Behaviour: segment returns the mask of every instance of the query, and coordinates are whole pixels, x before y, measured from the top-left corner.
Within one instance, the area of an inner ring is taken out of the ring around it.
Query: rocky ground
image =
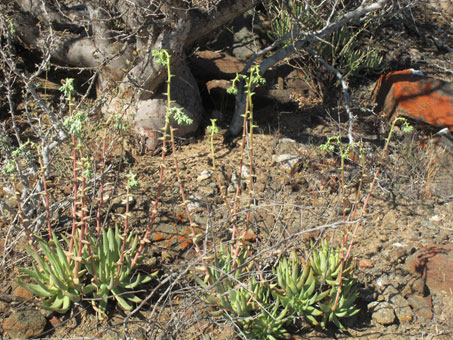
[[[368,111],[357,109],[359,119],[355,127],[356,140],[363,140],[365,161],[363,168],[354,156],[346,162],[345,175],[347,205],[353,210],[362,170],[366,176],[361,192],[360,205],[369,191],[369,186],[377,168],[381,166],[379,177],[360,225],[353,251],[354,275],[361,289],[357,304],[361,310],[357,316],[345,321],[347,330],[343,332],[333,327],[324,330],[301,325],[292,329],[292,339],[453,339],[453,322],[451,316],[453,305],[453,250],[452,241],[453,219],[453,158],[431,139],[428,131],[419,128],[407,136],[397,129],[384,162],[380,161],[389,127],[389,123]],[[52,314],[37,308],[33,297],[14,282],[19,267],[26,264],[23,238],[13,238],[14,231],[2,224],[0,249],[4,255],[2,264],[0,296],[0,330],[3,339],[31,337],[63,339],[234,339],[237,333],[231,321],[211,316],[211,309],[200,298],[202,292],[190,275],[201,262],[189,237],[190,231],[183,210],[172,164],[174,156],[178,158],[191,212],[205,238],[200,244],[204,252],[211,256],[214,246],[229,238],[228,217],[212,172],[210,136],[202,134],[194,138],[179,141],[177,152],[168,156],[160,209],[145,261],[145,269],[160,271],[159,277],[139,293],[146,301],[141,308],[129,315],[112,307],[110,320],[99,323],[88,302],[82,302],[65,315]],[[294,248],[304,255],[311,243],[326,237],[332,243],[339,243],[343,215],[338,154],[321,151],[319,147],[330,136],[346,136],[347,127],[342,106],[322,105],[305,86],[295,85],[298,102],[294,101],[293,89],[288,85],[279,89],[291,90],[275,94],[266,90],[257,102],[268,100],[255,108],[258,126],[254,140],[255,186],[257,205],[253,212],[247,239],[252,248],[261,253],[260,262],[271,264],[280,253]],[[450,51],[440,53],[431,32],[424,25],[425,33],[417,37],[409,27],[404,33],[409,38],[402,49],[392,40],[382,47],[392,52],[386,65],[413,66],[445,80],[453,81],[451,58],[453,45],[447,44]],[[126,146],[127,164],[138,176],[141,187],[134,195],[131,224],[137,231],[142,231],[147,224],[151,204],[155,197],[160,159],[155,155],[139,152],[132,137]],[[239,137],[226,144],[220,134],[213,139],[220,179],[231,200],[235,188],[241,155],[241,145]],[[370,108],[368,100],[373,78],[353,85],[353,94],[358,107]],[[220,90],[211,114],[224,121],[228,119],[228,97],[221,106],[218,99],[225,95]],[[120,198],[111,195],[112,216],[120,221],[124,208]],[[283,105],[272,104],[276,96],[288,98]],[[61,193],[70,193],[70,183],[62,184]],[[247,195],[245,190],[240,200],[246,207]],[[247,210],[241,209],[239,215],[240,221],[244,219]],[[448,36],[451,43],[452,29],[438,36]],[[391,26],[386,32],[390,37],[395,27]],[[68,224],[61,215],[61,228]]]

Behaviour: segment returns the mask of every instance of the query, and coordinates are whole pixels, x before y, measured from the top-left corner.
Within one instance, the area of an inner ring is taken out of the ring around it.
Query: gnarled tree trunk
[[[134,121],[135,129],[147,138],[146,144],[151,148],[156,144],[158,131],[163,126],[165,114],[165,101],[162,86],[167,76],[166,70],[152,59],[152,51],[156,49],[166,49],[171,56],[173,73],[177,75],[172,81],[172,89],[175,93],[176,104],[185,108],[185,113],[195,121],[191,126],[178,129],[180,134],[186,134],[196,130],[200,119],[202,108],[197,86],[189,70],[184,63],[184,48],[256,5],[260,1],[254,0],[132,0],[128,1],[118,0],[62,1],[54,0],[0,0],[0,19],[6,21],[14,30],[13,38],[14,42],[56,64],[90,70],[97,75],[97,96],[104,101],[105,112],[126,114],[129,119]]]

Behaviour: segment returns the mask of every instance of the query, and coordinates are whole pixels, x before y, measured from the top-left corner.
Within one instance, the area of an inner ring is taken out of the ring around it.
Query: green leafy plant
[[[214,291],[204,297],[205,301],[221,308],[221,312],[233,319],[240,327],[243,333],[250,339],[279,339],[288,337],[288,333],[284,326],[289,320],[288,308],[283,308],[278,300],[273,299],[267,282],[259,281],[251,271],[254,265],[253,261],[248,261],[248,252],[243,248],[236,257],[232,254],[231,247],[222,247],[215,258],[213,266],[209,268],[209,275],[203,280],[195,275],[196,280],[203,289]]]
[[[7,176],[15,177],[17,171],[24,167],[30,166],[36,159],[36,157],[33,151],[36,147],[36,144],[28,140],[24,143],[22,143],[19,147],[15,148],[10,144],[11,142],[9,138],[6,135],[0,142],[0,150],[4,152],[10,157],[6,161],[2,168],[2,173]]]
[[[103,229],[100,238],[95,235],[90,235],[89,239],[92,246],[92,251],[93,265],[88,261],[86,268],[92,277],[92,285],[95,289],[92,302],[93,308],[98,312],[101,319],[106,316],[108,302],[111,295],[115,299],[120,307],[125,310],[130,311],[133,306],[129,303],[138,303],[142,301],[133,291],[140,285],[151,281],[158,273],[157,271],[150,275],[143,275],[139,272],[135,276],[131,269],[132,260],[136,254],[138,243],[138,236],[133,237],[132,232],[127,235],[122,235],[117,225],[113,228]],[[120,262],[122,252],[121,250],[124,236],[126,250],[124,253],[123,263]],[[86,247],[83,255],[87,259],[91,258]]]
[[[343,26],[324,39],[310,46],[315,54],[340,71],[344,79],[364,76],[370,74],[381,74],[383,67],[383,57],[379,54],[377,46],[369,37],[368,31],[372,20],[362,22],[359,27]],[[274,0],[268,3],[268,11],[273,30],[269,34],[272,41],[281,38],[292,31],[292,38],[284,41],[285,45],[291,44],[293,40],[301,36],[301,31],[305,34],[317,31],[340,16],[343,11],[340,7],[336,9],[337,3],[332,1],[326,1],[315,7],[312,2],[305,1],[283,0]],[[291,60],[290,64],[302,73],[305,81],[309,84],[314,92],[323,97],[327,88],[336,85],[336,76],[332,73],[325,73],[322,64],[313,56],[307,55],[301,60],[297,59]]]
[[[330,322],[334,323],[338,328],[344,330],[344,326],[340,322],[340,318],[348,318],[356,314],[361,310],[356,306],[355,302],[358,296],[357,286],[353,280],[348,278],[343,277],[340,290],[338,285],[331,286],[326,301],[320,302],[319,307],[322,312],[322,318],[320,322],[321,327],[326,327],[327,323]],[[339,297],[338,303],[336,300],[338,295]]]
[[[259,310],[255,315],[244,320],[244,332],[249,339],[267,339],[271,340],[280,339],[287,339],[290,337],[285,325],[290,321],[288,307],[283,308],[278,300],[274,301],[266,301],[266,303],[258,306]]]
[[[344,329],[339,319],[351,317],[360,311],[355,304],[358,294],[355,282],[350,275],[352,268],[351,264],[344,272],[340,283],[341,262],[339,257],[340,249],[329,246],[326,240],[320,246],[312,248],[310,260],[304,263],[293,252],[290,257],[282,256],[272,271],[274,275],[263,281],[258,279],[257,273],[252,271],[254,264],[250,259],[248,250],[242,248],[237,257],[233,255],[231,247],[221,247],[212,265],[209,269],[209,275],[203,280],[195,275],[195,279],[207,293],[204,297],[205,301],[220,308],[220,312],[233,319],[249,339],[278,339],[287,338],[289,333],[287,329],[291,321],[298,318],[304,319],[314,325],[318,325],[324,328],[330,322],[334,323],[339,329]],[[336,297],[339,291],[340,301],[336,305]]]
[[[233,256],[229,247],[221,246],[212,266],[208,268],[208,273],[203,281],[199,276],[195,275],[194,277],[199,284],[206,289],[209,288],[208,283],[216,283],[213,287],[215,293],[211,296],[207,296],[207,302],[218,304],[228,310],[233,310],[232,306],[224,295],[226,293],[232,290],[235,285],[243,279],[244,275],[252,268],[253,263],[245,263],[247,256],[245,252],[240,253],[235,259],[236,267],[233,269]]]
[[[91,300],[93,307],[98,313],[99,320],[106,316],[108,301],[112,296],[121,308],[128,311],[133,308],[132,303],[138,303],[142,300],[133,292],[137,287],[152,280],[159,272],[144,275],[134,270],[133,259],[137,265],[141,262],[141,257],[137,251],[139,240],[138,236],[124,228],[122,233],[117,225],[113,228],[103,228],[100,234],[91,233],[85,238],[83,231],[84,223],[78,223],[83,226],[77,230],[70,242],[64,235],[60,235],[60,240],[53,232],[49,241],[37,236],[38,247],[25,247],[26,251],[33,257],[32,269],[20,268],[22,273],[17,283],[35,294],[42,299],[42,307],[60,313],[68,312],[72,302],[78,302],[85,298]],[[128,181],[128,198],[129,191],[138,185],[135,175],[131,172],[127,175]],[[61,239],[65,245],[61,245]]]
[[[315,325],[325,326],[330,321],[341,327],[338,319],[353,315],[359,309],[348,309],[351,304],[355,308],[355,299],[342,299],[342,305],[332,307],[331,296],[334,296],[333,303],[338,292],[334,287],[337,281],[331,279],[343,269],[339,267],[338,249],[328,254],[326,258],[334,270],[328,273],[328,281],[320,269],[324,269],[325,263],[319,260],[313,268],[310,262],[302,263],[294,252],[290,258],[283,256],[272,271],[273,275],[265,279],[259,264],[249,247],[243,242],[236,217],[238,209],[237,199],[242,186],[238,184],[232,208],[217,174],[213,135],[219,131],[213,119],[207,130],[210,134],[212,164],[215,177],[229,214],[233,229],[230,246],[222,246],[215,255],[212,266],[208,266],[207,274],[204,280],[195,275],[195,279],[206,292],[203,300],[220,308],[220,312],[235,322],[248,339],[278,339],[290,337],[286,326],[295,319],[302,318]],[[246,181],[249,191],[249,202],[245,224],[242,230],[247,231],[251,211],[254,206],[253,169],[253,113],[252,90],[254,86],[265,82],[258,67],[253,67],[249,75],[237,75],[228,93],[236,94],[237,85],[240,81],[246,89],[247,97],[243,128],[240,170],[244,163],[249,167],[251,176]],[[314,258],[323,258],[328,243],[323,243],[323,249],[314,251]],[[328,145],[325,150],[331,150],[333,146]],[[241,172],[237,177],[241,179]]]
[[[162,129],[163,134],[161,138],[162,142],[162,148],[161,159],[163,160],[167,151],[167,138],[170,142],[171,150],[173,153],[174,169],[178,184],[181,198],[183,202],[186,217],[188,218],[192,234],[192,238],[197,254],[201,253],[197,240],[199,236],[194,228],[198,226],[194,221],[188,206],[189,201],[187,200],[184,188],[184,184],[181,177],[179,164],[176,155],[175,131],[178,129],[173,126],[173,119],[178,124],[182,125],[185,124],[189,125],[193,123],[193,120],[184,112],[183,108],[173,107],[174,102],[171,98],[171,80],[174,76],[171,72],[171,57],[167,50],[163,49],[160,50],[153,50],[152,54],[154,59],[159,66],[166,68],[167,74],[167,92],[165,93],[167,100],[166,114],[164,127]],[[164,165],[161,165],[160,172],[158,192],[160,192],[161,185],[163,178]],[[147,229],[145,236],[147,235],[150,229]],[[157,206],[157,199],[155,202],[155,209]],[[155,217],[155,213],[151,218],[153,220]]]
[[[142,261],[141,252],[146,242],[129,230],[129,203],[132,197],[131,192],[139,186],[136,175],[131,171],[123,176],[127,179],[126,190],[126,211],[123,216],[124,220],[123,226],[107,227],[101,225],[102,197],[99,201],[97,212],[95,229],[90,228],[87,190],[91,190],[88,182],[95,176],[95,164],[85,142],[87,137],[87,126],[90,122],[86,113],[80,110],[73,112],[75,90],[72,79],[66,79],[60,89],[69,105],[70,114],[62,124],[72,137],[72,168],[73,184],[72,229],[68,237],[63,234],[57,235],[52,231],[49,196],[45,169],[41,158],[39,158],[41,179],[43,184],[44,204],[47,212],[48,240],[38,236],[34,237],[29,230],[26,217],[18,205],[21,219],[29,240],[26,250],[34,259],[31,268],[20,268],[22,273],[18,281],[20,285],[34,293],[42,299],[42,306],[55,312],[64,313],[68,311],[72,303],[87,299],[91,300],[100,320],[106,316],[109,301],[115,300],[119,307],[128,311],[132,310],[134,303],[142,302],[136,291],[138,286],[150,281],[159,272],[143,275],[135,268]],[[118,135],[128,127],[115,115],[105,123],[106,131],[111,124]],[[20,170],[19,158],[24,158],[26,144],[10,154],[14,156],[12,165]],[[104,173],[105,165],[107,132],[102,144],[102,159],[101,172]],[[101,175],[100,196],[103,197],[103,184]],[[16,200],[21,201],[16,192]],[[14,170],[10,176],[16,176]],[[37,244],[33,243],[36,238]]]
[[[16,32],[15,25],[12,19],[8,18],[9,30],[10,35],[15,35]]]
[[[351,266],[344,270],[341,283],[340,279],[341,263],[339,256],[341,249],[329,247],[327,240],[322,240],[320,247],[312,247],[310,261],[302,263],[293,251],[291,258],[283,257],[274,271],[277,278],[277,285],[273,293],[274,297],[280,301],[283,306],[287,306],[295,317],[301,317],[314,325],[319,325],[324,328],[328,322],[333,322],[339,329],[345,329],[338,319],[351,317],[360,311],[354,303],[358,295],[355,282],[349,275],[353,267]],[[334,305],[340,283],[342,287],[340,294],[340,303]]]
[[[75,93],[74,80],[73,78],[67,78],[62,82],[62,86],[59,89],[62,93],[67,101],[72,104],[72,100]]]
[[[254,179],[255,178],[254,169],[253,151],[254,147],[254,131],[257,126],[254,124],[253,97],[254,93],[253,90],[256,85],[265,83],[266,79],[261,74],[259,65],[254,65],[250,70],[249,75],[239,74],[232,80],[231,86],[227,91],[231,94],[237,94],[237,84],[240,83],[245,86],[246,100],[245,112],[243,116],[243,127],[241,143],[241,156],[238,168],[238,180],[234,199],[233,208],[230,208],[228,202],[224,195],[224,201],[227,207],[230,218],[234,221],[233,226],[233,231],[231,239],[233,243],[240,234],[235,218],[239,207],[238,201],[241,190],[241,180],[244,180],[248,188],[248,203],[246,207],[247,211],[245,227],[242,232],[242,235],[247,232],[248,226],[250,219],[252,209],[255,204]],[[249,173],[249,178],[242,179],[242,173],[243,165],[247,166]],[[236,251],[239,251],[239,242],[236,246]]]
[[[326,283],[331,286],[336,284],[340,273],[341,268],[340,253],[340,249],[330,247],[326,239],[323,239],[318,249],[312,247],[312,253],[310,259],[311,266],[320,284]],[[347,268],[343,270],[343,274],[347,274],[351,269],[352,267],[350,263],[346,263]]]
[[[330,40],[330,44],[320,44],[316,50],[316,54],[340,70],[345,78],[357,77],[362,75],[371,74],[379,74],[382,70],[383,57],[379,55],[375,46],[367,44],[363,42],[365,32],[370,21],[367,21],[355,33],[351,28],[344,26],[337,31],[333,33]]]
[[[319,247],[312,247],[312,253],[310,259],[311,268],[313,269],[319,287],[325,287],[323,299],[320,300],[319,307],[322,312],[321,326],[325,327],[328,321],[334,323],[339,329],[344,329],[344,327],[338,319],[351,317],[360,311],[355,305],[355,301],[358,296],[356,285],[350,276],[352,269],[352,264],[348,261],[344,264],[341,259],[342,253],[340,248],[336,248],[330,247],[326,239],[324,239]],[[340,297],[338,302],[336,301],[337,293]]]
[[[84,130],[84,125],[88,122],[88,118],[86,114],[86,113],[79,111],[76,113],[66,118],[63,124],[68,130],[69,133],[74,136],[80,136],[80,135]]]
[[[72,302],[79,302],[83,296],[92,292],[94,287],[81,281],[87,269],[82,269],[77,272],[74,256],[67,256],[57,237],[54,233],[51,241],[47,241],[38,237],[38,242],[39,248],[42,252],[42,256],[38,251],[27,246],[25,246],[26,251],[32,256],[35,261],[32,265],[33,269],[21,268],[19,269],[23,274],[19,277],[18,284],[43,299],[41,306],[46,309],[60,313],[65,313],[70,307]],[[23,279],[30,280],[35,283],[24,282]]]
[[[317,279],[312,267],[308,264],[302,264],[293,251],[291,259],[284,257],[273,271],[277,279],[277,285],[275,290],[273,290],[273,296],[296,315],[305,319],[314,325],[318,325],[317,317],[323,313],[316,307],[318,302],[322,300],[328,293],[328,291],[320,292],[316,290],[317,286]]]
[[[166,67],[167,71],[167,90],[166,94],[167,98],[166,119],[166,123],[164,129],[164,133],[166,133],[171,124],[169,120],[173,119],[179,124],[189,125],[193,123],[193,121],[190,117],[186,115],[183,108],[178,107],[174,107],[171,105],[175,102],[171,98],[171,80],[174,76],[171,72],[171,59],[170,55],[167,50],[163,49],[158,50],[153,50],[152,55],[158,65],[161,66]]]
[[[319,22],[319,18],[316,18],[307,6],[307,4],[302,1],[292,0],[288,1],[284,0],[274,0],[268,3],[268,12],[270,16],[272,29],[268,31],[268,35],[271,40],[275,40],[284,36],[298,27],[298,19],[303,15],[302,23],[309,27],[313,27]],[[290,44],[292,40],[288,39],[283,42],[286,45]]]
[[[324,281],[331,286],[329,296],[319,305],[324,314],[320,325],[325,325],[327,321],[335,323],[339,328],[343,328],[338,318],[353,316],[357,311],[354,305],[357,294],[357,289],[350,275],[351,269],[350,263],[352,247],[363,217],[372,194],[392,138],[395,129],[395,125],[399,122],[403,123],[402,133],[408,133],[412,131],[412,127],[404,117],[397,117],[392,123],[381,157],[380,163],[375,172],[368,191],[360,210],[358,209],[361,198],[363,185],[363,181],[366,176],[362,145],[360,144],[355,145],[351,144],[344,148],[341,143],[340,137],[336,136],[329,138],[327,143],[320,147],[326,151],[334,151],[336,145],[340,151],[341,163],[340,168],[342,180],[342,185],[343,205],[344,203],[346,186],[344,179],[344,161],[349,155],[350,150],[354,147],[358,146],[360,150],[362,173],[353,208],[348,216],[343,208],[343,217],[345,221],[353,221],[358,214],[358,220],[352,225],[346,225],[343,229],[340,249],[336,250],[331,249],[326,243],[322,243],[319,250],[313,250],[312,259],[312,266],[323,283]]]

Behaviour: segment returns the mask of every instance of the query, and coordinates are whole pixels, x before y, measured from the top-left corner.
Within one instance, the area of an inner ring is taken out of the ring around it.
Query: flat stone
[[[432,320],[433,316],[432,307],[432,300],[430,296],[426,297],[421,296],[421,295],[414,294],[407,297],[407,300],[409,304],[412,308],[416,318],[427,322]]]
[[[113,330],[107,330],[102,336],[102,340],[120,340],[121,338],[121,334]]]
[[[147,339],[146,332],[145,330],[141,328],[137,328],[137,329],[131,331],[131,333],[132,339],[139,340],[145,340]],[[131,338],[130,336],[129,339]]]
[[[387,301],[391,299],[395,296],[399,294],[399,292],[394,286],[390,285],[388,286],[387,286],[381,295],[383,295]]]
[[[213,171],[211,170],[205,170],[200,173],[200,174],[197,178],[197,182],[200,183],[212,177]]]
[[[53,326],[51,327],[56,327],[61,324],[61,319],[55,316],[53,316],[49,319],[49,323]]]
[[[198,77],[209,79],[231,79],[244,68],[245,64],[234,57],[220,52],[204,50],[206,51],[198,51],[194,53],[193,57],[190,58],[190,63],[192,68],[196,73]]]
[[[434,215],[430,217],[430,221],[437,222],[443,221],[442,220],[442,216],[436,215]]]
[[[387,302],[381,302],[379,303],[375,302],[368,305],[370,307],[368,308],[372,310],[372,319],[377,323],[383,325],[389,325],[395,322],[396,319],[395,312],[391,304]]]
[[[214,197],[217,192],[217,188],[213,182],[212,184],[214,185],[207,185],[198,187],[198,192],[204,197]]]
[[[436,160],[436,170],[435,174],[431,180],[427,184],[427,192],[432,195],[448,202],[449,201],[449,197],[453,197],[453,177],[451,174],[451,170],[453,166],[453,157],[450,156],[453,154],[453,146],[449,148],[447,146],[446,149],[450,154],[450,155],[446,154],[442,157],[438,157]],[[453,211],[453,205],[450,201],[449,205],[448,203],[443,206],[444,210],[443,209],[444,214],[443,221],[452,221],[452,217],[450,212]],[[442,136],[440,142],[442,144]],[[449,142],[453,144],[453,140]],[[446,145],[446,140],[443,144]]]
[[[300,144],[293,139],[289,138],[282,138],[278,140],[277,151],[280,154],[295,154],[299,148]]]
[[[168,250],[170,255],[173,252],[179,252],[185,250],[193,244],[192,241],[193,237],[192,230],[186,218],[182,215],[178,215],[171,223],[159,223],[150,237],[150,239],[156,247],[162,250]],[[197,226],[198,227],[194,227],[196,234],[201,233],[203,229]]]
[[[243,26],[239,31],[235,32],[234,37],[234,42],[233,55],[241,60],[248,60],[253,54],[260,49],[256,46],[259,41],[256,34],[253,30],[246,26]]]
[[[425,292],[425,283],[420,277],[412,282],[411,286],[413,293],[423,296],[424,296]]]
[[[218,97],[219,98],[223,98],[227,95],[227,91],[231,86],[231,82],[227,80],[218,79],[214,79],[207,82],[206,83],[206,87],[209,94],[214,98]],[[222,116],[217,113],[215,114],[218,116]]]
[[[282,170],[289,173],[293,173],[297,171],[302,160],[300,156],[292,154],[282,154],[280,155],[272,157],[274,162],[279,164]]]
[[[413,313],[408,302],[404,297],[399,294],[391,298],[391,302],[394,308],[395,313],[397,317],[400,322],[411,322],[413,318]]]
[[[391,279],[389,275],[385,274],[382,274],[376,281],[376,287],[379,291],[383,291],[386,287],[390,285],[393,280]]]
[[[5,313],[7,312],[9,308],[9,304],[5,302],[1,301],[0,302],[0,313]]]
[[[40,335],[44,330],[46,324],[46,320],[42,314],[38,311],[33,309],[24,309],[24,310],[13,312],[9,317],[4,320],[2,325],[3,329],[11,338],[18,339],[34,338]]]
[[[383,229],[391,228],[396,226],[398,222],[398,213],[395,209],[388,211],[385,215],[382,220],[381,225]]]
[[[248,167],[244,165],[242,165],[241,171],[241,175],[242,179],[248,179],[250,176],[250,171],[249,167]]]
[[[120,214],[124,214],[126,210],[126,205],[127,201],[126,201],[125,197],[117,197],[112,200],[112,208],[111,208],[115,213]],[[135,198],[133,197],[129,197],[129,209],[131,209],[135,206],[136,202]]]
[[[393,263],[403,263],[407,255],[407,248],[397,246],[391,249],[393,250],[390,253],[390,261]]]
[[[361,259],[360,261],[359,259],[358,266],[361,268],[373,268],[374,266],[374,262],[369,259]]]
[[[204,197],[199,194],[193,194],[195,195],[190,195],[188,198],[189,204],[188,202],[187,206],[190,212],[194,212],[200,210],[201,210],[202,206],[203,198]]]

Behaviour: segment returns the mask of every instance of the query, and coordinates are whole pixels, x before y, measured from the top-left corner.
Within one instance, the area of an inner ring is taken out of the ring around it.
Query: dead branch
[[[278,50],[259,64],[261,74],[274,65],[283,60],[293,55],[297,52],[305,47],[309,47],[313,43],[318,41],[334,32],[354,20],[359,19],[363,19],[367,14],[384,8],[389,1],[387,0],[380,0],[369,5],[363,4],[356,9],[347,13],[339,20],[312,34],[306,32],[294,31],[288,33],[273,44],[265,49],[254,54],[248,61],[242,72],[243,74],[247,73],[250,68],[255,62],[258,57],[263,55],[269,51],[281,47],[284,41],[293,37],[305,37],[300,39],[295,40],[293,44],[289,45]],[[243,83],[238,86],[238,93],[236,97],[235,111],[228,131],[228,136],[237,136],[240,132],[242,128],[242,116],[245,112],[246,100],[246,96],[244,93]]]

